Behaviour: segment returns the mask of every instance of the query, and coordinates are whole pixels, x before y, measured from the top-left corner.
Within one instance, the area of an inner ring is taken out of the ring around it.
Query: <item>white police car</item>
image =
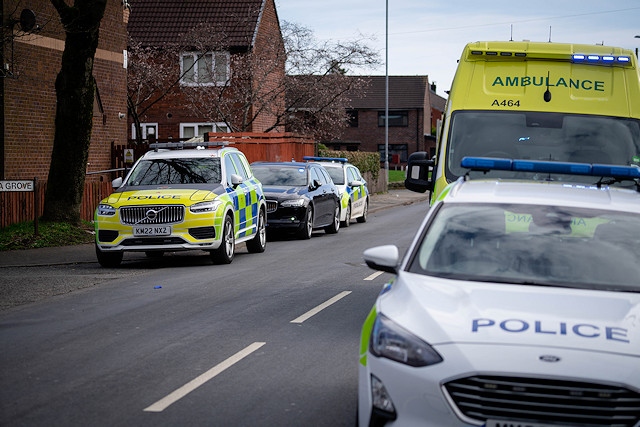
[[[319,162],[327,170],[338,190],[341,198],[341,215],[340,220],[343,227],[348,227],[354,218],[358,223],[363,223],[367,221],[367,217],[369,204],[369,193],[366,181],[362,176],[359,169],[354,165],[348,162],[347,158],[322,157],[304,156],[303,160]]]
[[[559,182],[515,181],[459,178],[440,196],[429,211],[402,261],[395,246],[381,246],[364,251],[365,261],[370,267],[395,274],[395,278],[385,285],[364,324],[360,343],[358,416],[360,426],[595,426],[640,426],[640,168],[632,167],[499,159],[464,158],[463,166],[472,169],[529,170],[545,173],[593,175],[594,185]],[[629,180],[631,189],[607,186],[614,180]]]

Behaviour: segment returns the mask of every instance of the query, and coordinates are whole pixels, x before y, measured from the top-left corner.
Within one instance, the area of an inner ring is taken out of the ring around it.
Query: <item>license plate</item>
[[[133,236],[165,236],[171,234],[171,226],[133,226]]]
[[[540,423],[520,422],[504,420],[487,420],[485,424],[486,427],[559,427],[556,425]]]

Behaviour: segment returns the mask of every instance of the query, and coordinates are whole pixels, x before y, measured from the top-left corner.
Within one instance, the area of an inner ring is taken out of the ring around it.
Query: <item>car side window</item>
[[[228,154],[224,156],[225,174],[226,182],[227,186],[232,186],[231,177],[232,174],[238,174],[233,161],[231,157],[232,156]]]
[[[321,174],[323,178],[323,182],[324,184],[328,184],[333,182],[330,176],[326,170],[327,169],[320,169],[319,171]]]
[[[319,183],[324,184],[323,179],[318,172],[318,169],[313,167],[311,168],[310,169],[310,173],[311,181],[317,180]]]
[[[237,153],[233,153],[228,157],[231,157],[233,160],[235,166],[236,172],[239,175],[244,179],[242,180],[246,180],[250,178],[250,174],[248,172],[248,166],[247,168],[245,164],[242,160],[244,159]]]

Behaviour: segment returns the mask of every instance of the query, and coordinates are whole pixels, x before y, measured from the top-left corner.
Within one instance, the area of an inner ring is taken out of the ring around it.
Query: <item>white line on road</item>
[[[304,314],[293,320],[289,323],[301,323],[338,301],[351,293],[351,291],[344,291],[330,299]]]
[[[143,410],[147,412],[161,412],[169,406],[174,403],[236,363],[257,350],[265,344],[265,342],[255,342],[209,370],[163,398]]]
[[[363,280],[367,281],[371,281],[373,280],[382,274],[384,273],[382,271],[378,271],[370,275]]]

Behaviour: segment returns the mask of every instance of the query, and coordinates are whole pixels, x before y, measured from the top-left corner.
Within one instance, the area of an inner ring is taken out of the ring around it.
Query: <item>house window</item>
[[[195,86],[199,85],[214,86],[221,86],[226,85],[229,78],[230,71],[229,66],[229,54],[225,52],[206,53],[204,54],[197,52],[186,52],[181,55],[181,84],[187,86]]]
[[[389,144],[388,157],[389,163],[393,163],[393,155],[397,155],[399,156],[398,160],[402,163],[406,163],[408,156],[408,144]],[[384,163],[385,145],[383,144],[378,144],[378,150],[380,154],[380,161]]]
[[[358,110],[347,110],[347,120],[349,127],[358,127],[358,120],[359,116],[358,114]]]
[[[205,133],[210,132],[221,132],[226,133],[230,131],[227,125],[223,123],[181,123],[180,126],[180,138],[190,138],[204,136]]]
[[[142,133],[142,139],[153,138],[157,138],[158,123],[141,123],[140,125]],[[136,128],[135,124],[132,124],[131,130],[132,129],[131,136],[132,134],[132,139],[136,139],[137,131],[136,133]]]
[[[389,111],[389,127],[408,127],[408,111]],[[378,111],[378,127],[385,127],[385,111]]]

